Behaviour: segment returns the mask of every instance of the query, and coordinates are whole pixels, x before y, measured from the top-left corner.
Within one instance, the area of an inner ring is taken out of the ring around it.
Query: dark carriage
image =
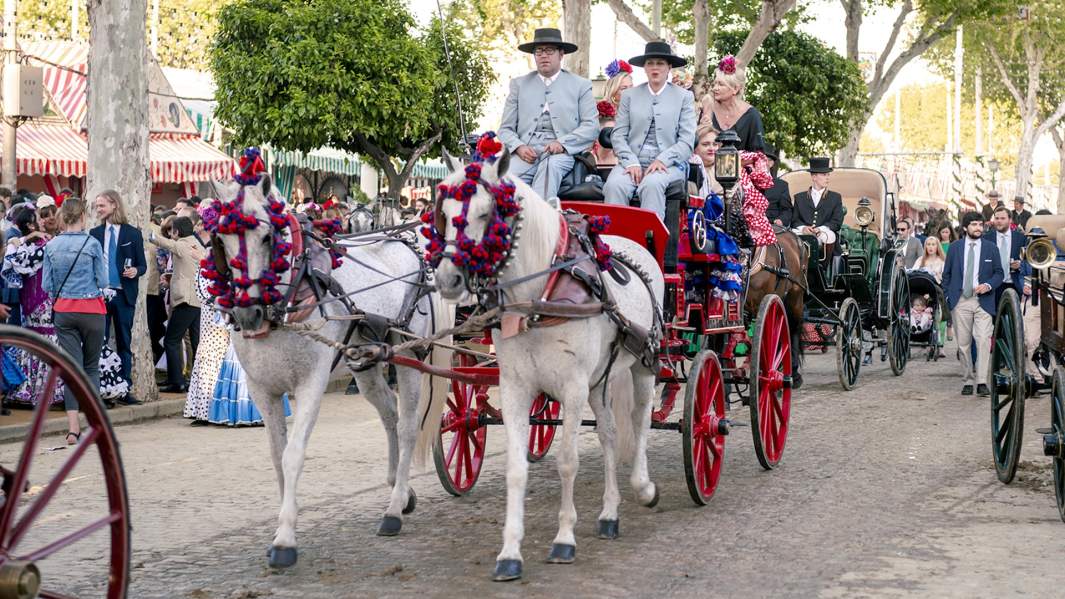
[[[1052,459],[1055,494],[1059,514],[1065,522],[1065,257],[1056,250],[1065,246],[1065,215],[1033,216],[1028,223],[1029,244],[1026,250],[1026,258],[1034,267],[1031,279],[1033,298],[1026,310],[1038,310],[1040,322],[1039,330],[1025,330],[1025,307],[1018,294],[1011,290],[1004,292],[999,302],[995,322],[988,384],[991,392],[991,425],[993,457],[998,478],[1003,484],[1012,482],[1019,463],[1023,433],[1025,402],[1049,391],[1051,414],[1050,427],[1037,429],[1042,436],[1044,454]],[[1025,369],[1028,350],[1025,339],[1038,334],[1039,343],[1032,357],[1039,375],[1029,375]]]
[[[910,293],[908,279],[899,259],[900,254],[895,233],[896,209],[894,194],[888,191],[885,177],[875,170],[855,168],[836,168],[828,188],[841,194],[845,210],[844,222],[837,240],[839,251],[837,255],[831,246],[821,246],[813,236],[801,236],[810,249],[804,322],[815,325],[816,338],[804,341],[809,345],[835,347],[839,380],[844,390],[850,390],[856,384],[864,357],[871,359],[875,349],[880,349],[880,359],[889,361],[894,375],[903,374],[909,357],[910,325],[909,309]],[[801,169],[782,176],[793,192],[810,188],[810,172]]]

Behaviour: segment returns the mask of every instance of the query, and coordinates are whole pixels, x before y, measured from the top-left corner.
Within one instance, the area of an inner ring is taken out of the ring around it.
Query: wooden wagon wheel
[[[472,489],[478,478],[482,467],[486,448],[487,427],[479,424],[481,398],[487,395],[487,385],[468,384],[452,379],[451,384],[452,392],[447,401],[447,405],[441,417],[440,431],[433,449],[434,462],[439,480],[446,491],[455,496],[465,495]],[[459,354],[456,359],[459,366],[472,366],[477,362],[471,355]]]
[[[552,424],[531,424],[530,427],[527,457],[529,462],[534,463],[542,459],[549,451],[556,433],[557,426]],[[541,393],[533,402],[530,412],[530,418],[553,419],[558,419],[561,411],[561,404],[556,400]]]
[[[0,472],[3,478],[0,500],[0,597],[68,597],[71,593],[62,587],[70,583],[94,587],[93,595],[116,599],[126,597],[130,567],[130,527],[128,497],[117,441],[104,408],[84,373],[61,349],[40,335],[16,327],[0,326],[0,346],[20,348],[47,367],[46,383],[32,415],[28,433],[17,454],[14,444],[4,447],[0,455]],[[59,382],[71,390],[87,423],[76,446],[71,446],[54,472],[41,473],[45,450],[41,446],[47,411]],[[100,481],[101,495],[79,497],[78,512],[91,511],[94,502],[100,502],[98,514],[87,524],[65,518],[58,533],[42,515],[51,505],[62,511],[65,498],[91,487],[93,481]],[[62,566],[50,568],[68,555],[80,560],[102,557],[106,560],[106,576],[101,568],[99,580],[74,579]],[[106,544],[109,548],[102,556],[93,555],[95,548]],[[74,486],[67,484],[76,469],[80,483]],[[92,453],[99,457],[98,469],[94,459],[84,459]]]
[[[775,295],[766,295],[761,302],[753,336],[749,378],[750,382],[750,399],[749,404],[755,452],[760,464],[767,470],[775,467],[782,456],[787,437],[790,414],[791,389],[789,384],[792,374],[791,338],[782,301]]]
[[[901,265],[894,269],[891,289],[888,334],[888,350],[890,367],[894,375],[899,376],[904,373],[909,356],[909,338],[911,326],[910,316],[909,282]]]
[[[1011,482],[1016,472],[1022,443],[1025,396],[1026,392],[1025,375],[1025,348],[1022,329],[1022,319],[1017,293],[1006,289],[999,303],[992,340],[993,344],[988,382],[991,396],[991,424],[993,456],[997,475],[1000,481],[1007,484]]]
[[[727,428],[725,421],[725,398],[722,371],[715,352],[704,350],[695,357],[685,390],[684,413],[681,425],[686,479],[689,492],[694,502],[699,505],[706,505],[714,494],[719,480],[724,457],[725,439]]]
[[[844,390],[851,390],[855,385],[858,379],[861,367],[862,357],[862,335],[860,311],[856,301],[852,298],[846,298],[840,307],[839,316],[841,324],[837,326],[835,345],[836,349],[837,372],[840,384]]]
[[[1053,458],[1053,472],[1056,501],[1060,516],[1065,522],[1065,369],[1059,366],[1055,368],[1053,376],[1053,383],[1051,399],[1051,430],[1044,433],[1043,444],[1045,454]]]

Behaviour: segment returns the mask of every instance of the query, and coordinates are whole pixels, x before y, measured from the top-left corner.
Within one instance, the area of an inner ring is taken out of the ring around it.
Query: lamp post
[[[999,169],[1000,165],[999,161],[995,158],[991,158],[988,162],[988,166],[991,174],[991,188],[994,190],[996,187],[996,175]]]
[[[598,100],[604,99],[606,85],[608,80],[601,72],[597,77],[591,80],[593,87],[593,97]]]

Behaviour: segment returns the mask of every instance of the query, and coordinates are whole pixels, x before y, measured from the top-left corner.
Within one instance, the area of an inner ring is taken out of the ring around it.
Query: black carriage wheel
[[[760,304],[753,337],[749,371],[749,408],[751,416],[751,428],[756,456],[763,469],[773,469],[781,459],[789,430],[791,399],[790,381],[793,375],[790,332],[783,303],[777,295],[766,295]]]
[[[0,346],[20,348],[47,366],[46,380],[31,419],[29,431],[19,451],[13,444],[0,453],[0,474],[3,480],[0,506],[0,596],[23,596],[18,590],[24,583],[38,588],[41,597],[66,597],[71,593],[63,587],[72,583],[94,586],[91,595],[115,599],[126,597],[130,573],[130,526],[128,493],[117,440],[104,407],[81,368],[75,365],[68,355],[46,338],[21,328],[0,325]],[[77,445],[69,446],[54,473],[43,473],[34,468],[44,461],[41,444],[46,415],[59,382],[72,392],[87,423]],[[106,497],[99,497],[106,505],[106,514],[95,514],[88,525],[72,514],[73,522],[65,519],[58,531],[48,524],[62,507],[52,505],[54,499],[85,491],[96,475],[92,473],[94,452],[98,458]],[[69,577],[55,558],[76,555],[79,560],[94,558],[93,551],[105,553],[106,578],[101,575],[99,580],[78,580]],[[77,485],[66,484],[76,468],[82,481]],[[50,518],[40,518],[51,507]],[[38,596],[37,592],[29,591],[25,596]]]
[[[1024,407],[1026,387],[1024,378],[1025,356],[1021,314],[1017,294],[1012,290],[1006,290],[999,303],[992,339],[993,343],[988,382],[990,391],[992,447],[996,471],[999,481],[1008,484],[1014,478],[1020,454],[1023,432]]]
[[[1053,467],[1055,494],[1060,517],[1065,521],[1065,371],[1060,367],[1056,367],[1053,377],[1053,387],[1051,399],[1051,435],[1054,442]]]
[[[902,267],[894,269],[889,320],[888,343],[890,367],[894,375],[899,376],[904,373],[909,356],[910,328],[909,282]]]
[[[840,384],[844,390],[851,390],[855,385],[858,379],[861,367],[862,355],[862,335],[860,311],[856,301],[852,298],[846,298],[842,304],[839,313],[839,317],[841,324],[837,326],[836,339],[836,352],[837,372]]]
[[[942,314],[943,310],[938,300],[934,311],[933,328],[931,337],[932,341],[932,361],[938,362],[941,348],[944,344],[944,339],[940,337],[941,333],[941,325],[943,321]]]

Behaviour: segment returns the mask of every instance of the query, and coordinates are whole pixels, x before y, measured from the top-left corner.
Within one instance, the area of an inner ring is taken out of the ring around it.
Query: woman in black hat
[[[703,96],[701,101],[702,111],[700,123],[712,123],[715,128],[721,131],[732,130],[740,137],[739,150],[744,151],[763,151],[765,142],[762,118],[758,110],[743,99],[745,80],[744,71],[737,64],[733,55],[727,55],[719,61],[710,93]]]

